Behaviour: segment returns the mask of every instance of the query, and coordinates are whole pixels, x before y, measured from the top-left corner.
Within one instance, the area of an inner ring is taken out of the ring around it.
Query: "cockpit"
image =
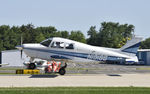
[[[74,43],[71,43],[66,41],[60,40],[62,41],[58,40],[53,40],[53,38],[48,38],[50,39],[47,39],[41,42],[40,44],[46,47],[54,48],[65,49],[74,49]]]

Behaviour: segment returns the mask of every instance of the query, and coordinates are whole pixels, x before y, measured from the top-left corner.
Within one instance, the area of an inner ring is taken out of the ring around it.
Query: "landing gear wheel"
[[[60,76],[61,75],[64,75],[66,72],[65,68],[61,68],[59,71]]]
[[[46,74],[48,71],[48,69],[46,68],[44,70]]]
[[[46,67],[44,71],[46,72],[44,73],[48,73],[48,67]]]
[[[35,69],[36,67],[35,63],[30,63],[28,67],[28,69]]]

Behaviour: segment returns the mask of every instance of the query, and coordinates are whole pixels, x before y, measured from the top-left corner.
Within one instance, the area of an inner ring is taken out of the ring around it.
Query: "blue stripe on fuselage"
[[[38,51],[51,53],[56,54],[62,55],[71,56],[83,58],[87,58],[88,54],[84,53],[80,53],[72,52],[60,51],[54,50],[44,49],[30,48],[24,48],[26,49]]]
[[[26,49],[38,51],[51,53],[55,54],[59,54],[51,57],[55,58],[55,56],[57,60],[60,56],[61,59],[69,59],[69,58],[64,56],[68,56],[69,56],[82,58],[87,59],[99,61],[103,61],[103,60],[92,58],[88,58],[88,55],[90,54],[84,53],[70,52],[64,51],[60,51],[47,49],[43,49],[31,48],[24,48]],[[107,59],[108,60],[114,61],[115,60],[119,60],[117,58],[119,57],[112,56],[108,56]],[[63,57],[59,55],[64,55]]]

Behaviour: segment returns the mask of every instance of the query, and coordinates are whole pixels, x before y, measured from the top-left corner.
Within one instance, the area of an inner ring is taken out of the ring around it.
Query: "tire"
[[[59,71],[60,76],[61,75],[64,75],[66,72],[65,68],[61,68]]]
[[[36,67],[35,63],[30,63],[28,67],[28,69],[35,69]]]
[[[46,72],[44,73],[48,73],[48,68],[46,67],[44,71]]]

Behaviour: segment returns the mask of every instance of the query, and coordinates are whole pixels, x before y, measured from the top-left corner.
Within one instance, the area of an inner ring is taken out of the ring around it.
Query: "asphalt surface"
[[[108,75],[102,74],[96,74],[92,75],[88,74],[84,74],[80,75],[67,75],[63,76],[55,75],[1,75],[0,78],[0,87],[64,87],[62,86],[69,87],[78,87],[76,86],[85,87],[89,87],[87,86],[94,87],[127,87],[131,86],[140,87],[150,87],[150,80],[148,79],[150,76],[150,74],[117,74],[113,75],[113,74]]]
[[[129,65],[122,65],[106,64],[102,64],[96,63],[92,64],[88,63],[77,63],[75,64],[73,63],[68,64],[66,71],[68,72],[63,76],[62,76],[58,74],[51,75],[53,74],[47,75],[16,75],[14,74],[16,69],[24,68],[22,67],[4,67],[0,68],[0,87],[51,87],[66,86],[70,87],[71,86],[95,86],[99,86],[106,87],[111,86],[115,87],[120,86],[124,87],[127,86],[146,87],[150,87],[150,79],[149,81],[150,73],[150,66]]]
[[[138,65],[125,65],[109,64],[105,64],[93,63],[95,64],[88,63],[84,64],[86,63],[76,63],[72,64],[68,64],[67,71],[67,73],[71,74],[72,73],[87,74],[128,74],[143,73],[150,73],[150,66]]]
[[[89,63],[68,63],[68,65],[66,69],[66,73],[69,74],[129,74],[144,73],[150,73],[150,66],[136,65],[119,65],[111,64],[107,64],[91,63],[93,64]],[[17,68],[18,69],[22,69],[26,67],[1,67],[0,70],[0,74],[10,73],[11,75],[11,73],[15,74]],[[40,72],[44,73],[43,71]]]

